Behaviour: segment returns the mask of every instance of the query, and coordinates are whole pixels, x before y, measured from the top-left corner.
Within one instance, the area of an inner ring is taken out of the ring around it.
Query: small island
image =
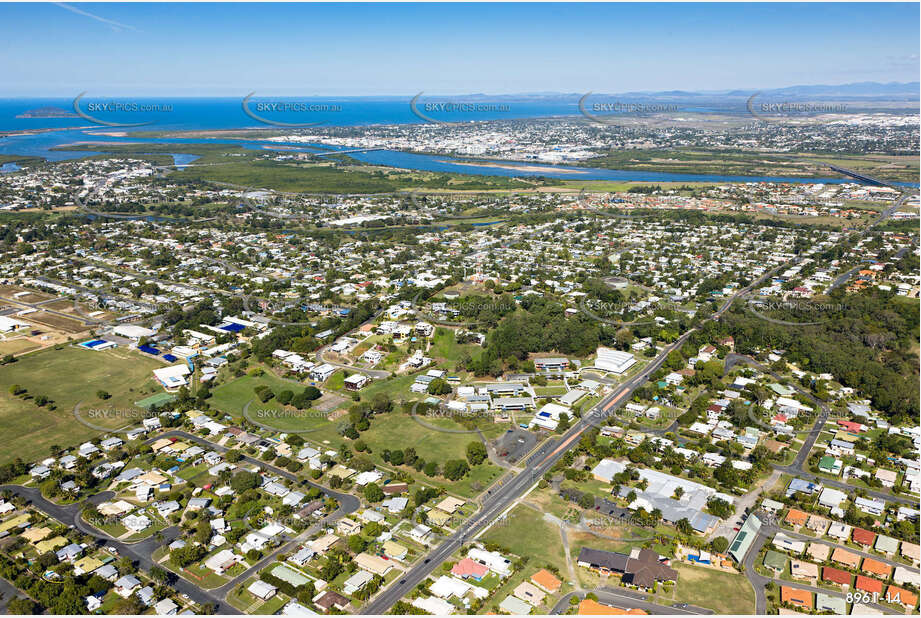
[[[78,118],[79,115],[71,111],[59,107],[51,106],[42,107],[26,111],[16,116],[16,118]]]

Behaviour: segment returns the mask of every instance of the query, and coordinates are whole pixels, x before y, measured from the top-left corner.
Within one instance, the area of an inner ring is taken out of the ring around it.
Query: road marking
[[[603,408],[603,412],[607,412],[627,393],[628,389],[625,388],[613,399]]]

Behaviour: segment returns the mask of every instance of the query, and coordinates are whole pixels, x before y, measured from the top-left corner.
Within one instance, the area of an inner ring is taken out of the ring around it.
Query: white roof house
[[[191,372],[187,364],[179,364],[171,366],[153,370],[155,378],[168,390],[176,390],[188,384],[187,377]]]
[[[272,597],[276,594],[277,589],[276,587],[261,580],[257,580],[246,589],[255,596],[261,599],[266,600]]]
[[[508,576],[511,572],[511,561],[497,552],[492,552],[474,547],[469,550],[468,557],[476,562],[488,567],[492,571],[501,576]]]

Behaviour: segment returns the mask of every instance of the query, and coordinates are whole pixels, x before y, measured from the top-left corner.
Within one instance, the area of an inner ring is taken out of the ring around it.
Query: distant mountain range
[[[779,88],[722,90],[718,91],[687,91],[681,90],[659,91],[631,91],[615,93],[593,92],[591,97],[616,97],[638,101],[646,100],[695,102],[699,103],[732,100],[745,100],[757,93],[762,100],[810,101],[879,101],[916,102],[921,100],[921,82],[897,83],[860,82],[840,85],[804,85]],[[449,95],[454,99],[477,100],[493,100],[543,101],[579,99],[587,93],[539,92],[501,95],[492,95],[480,93],[465,95]],[[443,96],[432,93],[426,93],[425,98]]]

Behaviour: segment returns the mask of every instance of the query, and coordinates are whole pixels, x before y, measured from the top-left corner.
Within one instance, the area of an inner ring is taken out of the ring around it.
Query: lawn
[[[479,540],[488,543],[494,543],[516,555],[528,559],[527,564],[506,580],[501,581],[492,592],[487,607],[491,608],[496,605],[522,582],[528,579],[537,569],[549,566],[555,567],[563,582],[569,579],[560,531],[557,526],[543,519],[543,513],[523,505],[518,505],[502,520],[498,520]],[[548,613],[556,599],[557,595],[548,595],[538,613]],[[568,586],[564,585],[564,593]]]
[[[360,395],[363,400],[370,401],[377,393],[381,392],[387,395],[393,400],[410,400],[419,399],[429,396],[410,392],[409,389],[415,380],[415,375],[404,375],[387,379],[374,379],[360,391]]]
[[[0,356],[8,354],[16,355],[39,348],[41,345],[26,338],[14,338],[12,339],[0,339]]]
[[[81,416],[93,411],[92,424],[104,427],[118,428],[139,422],[140,412],[133,403],[159,389],[152,375],[152,370],[163,366],[159,362],[121,349],[94,351],[76,347],[64,347],[60,349],[48,349],[23,356],[16,362],[3,367],[0,388],[0,423],[4,430],[0,436],[0,464],[18,457],[31,461],[49,455],[49,446],[56,444],[62,447],[73,446],[103,433],[74,419],[74,407],[82,402]],[[44,395],[54,402],[55,410],[37,406],[32,398],[24,400],[9,393],[9,386],[17,383],[33,396]],[[95,393],[103,389],[112,396],[103,402]],[[105,415],[105,410],[116,410],[118,414]]]
[[[342,390],[344,387],[345,374],[341,369],[332,374],[325,384],[326,388],[333,390]]]
[[[674,597],[678,601],[712,609],[718,614],[738,614],[749,615],[755,612],[755,595],[751,585],[744,575],[727,573],[710,569],[678,563],[672,565],[679,575]]]
[[[302,391],[305,387],[278,377],[273,374],[267,372],[260,376],[244,376],[218,386],[212,392],[212,397],[208,400],[211,406],[236,418],[242,417],[244,406],[251,400],[255,400],[252,405],[266,410],[281,410],[284,408],[274,398],[265,403],[260,402],[256,397],[254,390],[257,386],[264,385],[269,388],[276,394],[284,390],[289,390],[295,393]]]
[[[481,441],[476,433],[451,433],[440,431],[424,426],[409,416],[396,412],[375,417],[369,430],[361,433],[361,439],[372,449],[372,459],[381,464],[380,451],[384,449],[392,450],[414,448],[418,456],[427,461],[434,461],[441,466],[449,459],[466,459],[466,445],[473,441]],[[461,481],[453,482],[440,477],[430,477],[407,468],[413,475],[426,484],[443,487],[450,492],[467,497],[474,496],[501,475],[501,469],[488,463],[474,467]],[[436,427],[456,430],[465,428],[452,420],[445,418],[426,418],[423,422]],[[502,425],[489,424],[484,426],[483,433],[488,438],[492,438],[505,429]]]
[[[473,441],[480,441],[477,433],[449,433],[435,430],[424,426],[408,415],[397,413],[391,413],[375,417],[369,430],[361,434],[361,438],[376,452],[383,449],[393,450],[398,449],[414,448],[418,456],[428,461],[443,462],[450,459],[466,459],[466,445]],[[430,425],[448,430],[466,430],[463,426],[447,418],[434,418],[421,417],[421,421]]]
[[[563,573],[567,573],[564,552],[559,527],[543,519],[543,513],[527,506],[518,505],[502,520],[498,520],[479,540],[488,543],[495,543],[507,549],[516,555],[530,558],[527,570],[532,570],[547,564],[555,566]]]
[[[482,350],[480,346],[472,344],[458,344],[456,340],[456,335],[453,329],[442,327],[437,327],[434,334],[432,345],[429,351],[429,355],[435,359],[449,361],[453,369],[453,364],[466,352],[472,357],[476,356],[478,352]]]

